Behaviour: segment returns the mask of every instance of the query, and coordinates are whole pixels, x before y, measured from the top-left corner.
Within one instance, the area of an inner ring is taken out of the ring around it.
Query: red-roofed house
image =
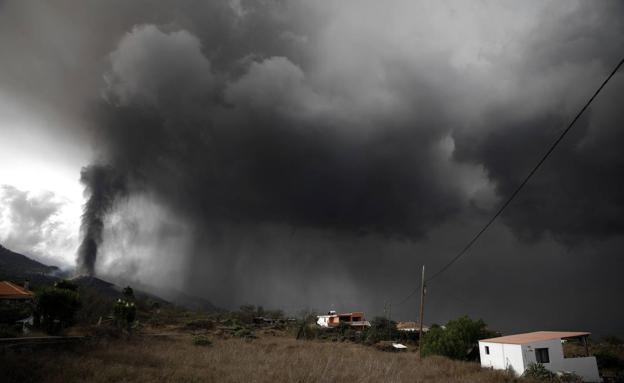
[[[30,307],[29,312],[32,308],[32,304],[34,299],[34,295],[28,288],[28,282],[26,282],[24,287],[15,284],[7,281],[0,281],[0,305],[7,307],[12,307],[21,312],[20,307]],[[20,323],[22,327],[22,331],[28,332],[28,325],[33,325],[33,316],[29,314],[29,317],[18,320],[14,323]],[[7,323],[12,325],[13,323]]]
[[[34,294],[29,290],[25,287],[22,287],[7,281],[0,281],[0,301],[17,301],[34,300]]]
[[[530,364],[537,363],[543,364],[545,368],[553,372],[569,372],[581,376],[585,382],[601,382],[595,357],[590,356],[573,358],[565,358],[562,345],[565,340],[575,338],[584,340],[588,355],[587,342],[588,332],[574,332],[540,331],[479,340],[480,357],[482,366],[502,370],[511,369],[520,376]]]

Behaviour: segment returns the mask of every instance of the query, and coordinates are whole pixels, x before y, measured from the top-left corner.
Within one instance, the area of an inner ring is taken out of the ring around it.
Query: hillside
[[[61,271],[58,267],[43,264],[21,254],[12,251],[0,245],[0,279],[5,280],[10,280],[20,284],[26,279],[30,280],[32,285],[47,284],[56,281]]]
[[[21,285],[26,280],[30,280],[32,288],[53,283],[62,278],[68,278],[58,267],[46,265],[21,254],[12,251],[0,245],[0,280],[9,280]],[[142,285],[134,289],[135,294],[137,298],[162,303],[174,303],[192,310],[215,311],[219,309],[210,302],[203,298],[192,296],[176,290],[158,292],[158,295],[145,291],[152,289]],[[112,300],[120,296],[122,288],[115,284],[93,276],[79,276],[71,279],[71,280],[84,290],[88,291],[90,296],[96,295],[105,300]],[[167,299],[160,297],[164,295]]]

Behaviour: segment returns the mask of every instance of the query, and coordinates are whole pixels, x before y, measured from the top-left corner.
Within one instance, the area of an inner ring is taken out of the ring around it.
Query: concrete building
[[[553,372],[568,372],[581,376],[585,382],[601,382],[595,357],[589,356],[587,344],[587,337],[591,334],[586,332],[568,332],[541,331],[529,333],[512,335],[480,340],[479,345],[480,357],[482,366],[501,370],[511,369],[520,376],[531,363],[541,363],[547,369]],[[563,341],[572,338],[577,338],[583,340],[587,357],[565,358],[563,350]]]
[[[320,327],[329,328],[338,327],[341,323],[345,323],[357,329],[361,329],[366,327],[370,327],[370,323],[366,321],[363,312],[354,312],[337,314],[335,311],[329,311],[327,315],[323,315],[317,316],[317,323]]]
[[[397,325],[397,329],[398,331],[411,332],[419,332],[420,330],[420,326],[418,322],[410,321],[406,321],[408,322],[398,322]],[[429,327],[424,325],[423,326],[423,333],[427,332],[429,331]]]

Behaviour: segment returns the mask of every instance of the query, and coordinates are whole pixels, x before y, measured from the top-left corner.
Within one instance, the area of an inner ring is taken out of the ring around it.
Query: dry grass
[[[215,339],[211,347],[193,346],[190,335],[186,334],[173,338],[160,339],[152,337],[136,338],[130,341],[120,340],[58,352],[47,351],[28,354],[0,355],[0,372],[3,382],[150,382],[154,381],[185,382],[377,382],[500,382],[526,381],[509,377],[503,373],[481,369],[478,364],[458,362],[436,357],[428,358],[419,363],[416,353],[386,353],[358,344],[311,341],[300,341],[284,336],[265,336],[251,342],[239,339]]]

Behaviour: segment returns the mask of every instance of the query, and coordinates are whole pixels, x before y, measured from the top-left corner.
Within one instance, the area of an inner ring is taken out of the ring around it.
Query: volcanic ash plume
[[[98,247],[102,241],[102,234],[105,216],[112,208],[118,196],[125,194],[126,190],[125,180],[109,166],[99,165],[90,165],[81,169],[81,181],[85,186],[85,195],[89,196],[82,215],[81,230],[83,237],[82,242],[78,250],[77,261],[77,272],[81,274],[94,275],[95,264],[97,257]]]

